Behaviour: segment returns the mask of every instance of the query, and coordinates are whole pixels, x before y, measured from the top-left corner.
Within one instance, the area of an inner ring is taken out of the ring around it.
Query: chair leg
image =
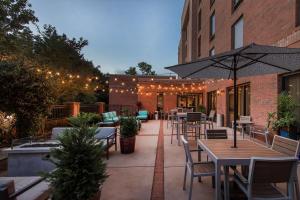
[[[194,179],[193,174],[194,173],[191,173],[190,182],[189,196],[189,200],[191,200],[192,196],[193,182],[193,177]]]
[[[300,195],[299,186],[299,182],[297,178],[294,183],[295,186],[296,198],[298,200],[300,199]]]
[[[186,179],[187,171],[187,167],[185,166],[184,176],[183,189],[184,190],[186,190]]]
[[[212,187],[215,188],[215,176],[212,176]]]
[[[173,138],[173,134],[174,128],[173,124],[171,124],[172,128],[171,137],[171,143],[172,145]]]

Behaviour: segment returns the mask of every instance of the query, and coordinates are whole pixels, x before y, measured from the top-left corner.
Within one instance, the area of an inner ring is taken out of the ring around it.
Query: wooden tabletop
[[[233,140],[221,139],[217,139],[219,140],[198,140],[198,142],[200,146],[205,148],[205,150],[209,152],[214,158],[218,160],[227,159],[249,159],[249,161],[251,157],[285,157],[287,156],[283,154],[266,147],[262,145],[249,140],[238,140],[237,143],[238,148],[232,148],[233,144]]]

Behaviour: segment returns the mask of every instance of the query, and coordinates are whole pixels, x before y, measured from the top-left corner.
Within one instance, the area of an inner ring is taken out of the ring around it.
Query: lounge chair
[[[141,110],[137,113],[139,114],[135,117],[140,120],[147,121],[148,120],[148,116],[149,114],[147,110]]]

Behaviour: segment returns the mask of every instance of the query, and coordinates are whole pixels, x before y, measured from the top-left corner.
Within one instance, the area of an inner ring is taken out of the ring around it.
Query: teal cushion
[[[113,117],[113,119],[112,117],[113,121],[118,122],[119,121],[119,117]]]
[[[103,119],[105,120],[109,119],[109,117],[108,113],[102,113]]]
[[[113,116],[112,112],[108,112],[109,119],[110,117],[112,120]]]
[[[148,111],[144,110],[140,111],[139,111],[138,115],[142,116],[141,115],[143,116],[147,116],[148,115]]]
[[[112,113],[111,111],[112,117],[117,117],[117,115],[116,111],[112,111]]]
[[[137,119],[142,120],[147,120],[147,116],[145,115],[140,115],[136,117]]]

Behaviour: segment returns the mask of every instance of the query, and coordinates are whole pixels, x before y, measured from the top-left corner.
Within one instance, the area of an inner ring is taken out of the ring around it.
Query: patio
[[[156,152],[160,126],[160,121],[154,120],[143,124],[141,131],[137,137],[135,153],[127,155],[121,155],[118,150],[117,152],[111,151],[111,157],[107,162],[109,177],[104,185],[101,199],[149,199],[151,196],[152,187],[155,165]],[[167,123],[163,120],[164,150],[164,199],[168,200],[175,199],[187,199],[188,195],[188,192],[182,190],[184,167],[184,159],[185,161],[183,146],[178,146],[175,138],[173,144],[170,143],[171,127],[167,128]],[[211,186],[211,177],[202,178],[202,183],[194,182],[193,193],[192,199],[214,199],[214,190]],[[229,139],[233,139],[232,130],[228,130]],[[158,198],[154,198],[156,194],[152,194],[152,199],[163,199],[162,195]],[[238,134],[238,139],[242,139],[239,133]],[[155,181],[155,186],[160,183]],[[300,169],[298,166],[298,173],[300,173]],[[202,157],[206,157],[205,153]],[[160,192],[156,190],[153,192]]]

